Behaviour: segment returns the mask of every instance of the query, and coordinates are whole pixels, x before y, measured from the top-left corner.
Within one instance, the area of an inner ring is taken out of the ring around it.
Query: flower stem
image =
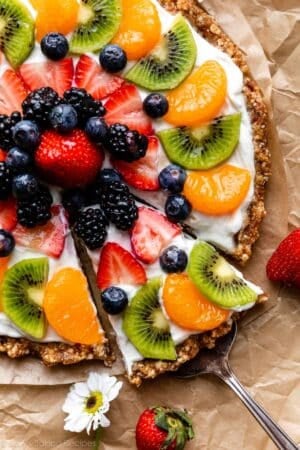
[[[93,445],[93,450],[99,450],[99,448],[101,437],[101,432],[102,430],[100,426],[96,431],[95,438],[94,447]]]

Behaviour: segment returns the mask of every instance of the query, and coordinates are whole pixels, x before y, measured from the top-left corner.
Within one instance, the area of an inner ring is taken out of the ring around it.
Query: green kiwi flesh
[[[87,52],[93,52],[99,50],[109,43],[117,32],[121,22],[122,12],[122,4],[121,0],[81,0],[79,16],[79,23],[71,38],[70,45],[70,49],[72,53],[81,54]]]
[[[21,261],[10,268],[5,275],[2,286],[2,298],[3,310],[10,320],[24,333],[36,339],[42,339],[46,331],[46,322],[44,313],[42,308],[42,304],[45,286],[48,279],[49,265],[47,258],[35,258]]]
[[[170,128],[157,133],[164,148],[165,152],[170,160],[186,169],[195,170],[208,170],[220,164],[228,159],[233,153],[239,141],[240,136],[241,118],[241,114],[238,113],[219,117],[209,124],[194,128],[182,127],[184,128]]]
[[[127,337],[140,353],[146,358],[165,360],[176,360],[177,356],[175,346],[170,333],[169,324],[162,311],[159,301],[159,291],[161,287],[161,280],[158,278],[153,278],[138,291],[131,301],[124,314],[123,329]]]
[[[0,49],[5,55],[11,66],[16,69],[24,62],[31,52],[33,48],[35,40],[35,24],[30,12],[19,0],[0,0]]]
[[[209,244],[205,242],[198,242],[193,248],[190,255],[188,267],[188,274],[199,290],[212,302],[223,308],[237,310],[249,309],[257,300],[257,295],[237,273],[229,263]]]
[[[161,41],[157,46],[150,54],[143,58],[129,70],[125,77],[128,80],[138,85],[151,91],[164,90],[172,89],[179,85],[190,73],[194,66],[196,58],[197,50],[194,38],[191,30],[186,20],[179,14],[175,19],[175,21],[168,33],[165,34]]]

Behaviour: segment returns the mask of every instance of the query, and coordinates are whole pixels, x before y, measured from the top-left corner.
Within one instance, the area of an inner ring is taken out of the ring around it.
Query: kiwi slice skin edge
[[[47,328],[45,315],[42,308],[43,290],[48,279],[49,271],[49,263],[48,258],[34,258],[21,261],[12,266],[6,273],[3,280],[1,293],[2,299],[3,309],[5,313],[15,326],[27,335],[35,339],[39,340],[43,338]]]
[[[8,61],[13,68],[16,69],[25,61],[33,49],[35,41],[35,22],[30,12],[25,5],[18,0],[0,0],[0,49],[5,55]]]
[[[82,0],[80,5],[79,22],[77,27],[73,33],[70,43],[70,51],[76,54],[80,54],[88,52],[95,52],[101,49],[112,40],[119,28],[122,17],[122,0]]]
[[[205,295],[210,301],[222,308],[235,310],[239,311],[247,309],[254,305],[257,300],[258,296],[236,272],[233,268],[217,251],[214,247],[207,243],[201,241],[195,244],[191,252],[187,271],[190,277],[201,293]]]
[[[209,124],[200,126],[196,128],[189,128],[187,127],[166,129],[157,133],[167,156],[173,162],[188,170],[207,170],[213,168],[229,159],[235,150],[240,138],[241,114],[237,113],[232,115],[222,116],[217,118]]]
[[[131,301],[124,314],[123,321],[123,330],[130,341],[145,358],[173,361],[177,359],[176,349],[169,330],[169,324],[163,314],[162,309],[159,303],[159,291],[161,287],[161,278],[155,278],[148,281],[136,294]]]
[[[129,70],[125,76],[127,80],[136,84],[150,91],[163,91],[172,89],[178,86],[191,72],[195,64],[197,53],[197,49],[193,34],[187,21],[184,17],[179,14],[175,17],[174,22],[170,30],[163,37],[161,41],[150,54],[140,60]]]

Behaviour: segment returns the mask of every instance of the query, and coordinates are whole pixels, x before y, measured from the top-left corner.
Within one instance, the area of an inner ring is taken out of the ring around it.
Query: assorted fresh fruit
[[[154,407],[156,408],[146,409],[141,415],[136,426],[136,442],[137,450],[183,450],[187,442],[190,441],[194,438],[194,433],[192,423],[188,415],[186,410],[175,410],[165,407]]]
[[[227,78],[224,68],[216,61],[207,61],[196,67],[197,48],[191,27],[181,15],[176,16],[168,32],[163,35],[159,12],[151,0],[29,0],[37,18],[20,0],[0,0],[0,49],[10,66],[0,74],[0,271],[2,306],[5,313],[22,333],[38,340],[44,338],[48,323],[62,339],[75,343],[89,345],[102,343],[104,338],[95,308],[90,299],[87,281],[81,270],[64,266],[49,277],[49,258],[61,258],[65,248],[68,225],[65,213],[74,231],[90,251],[99,251],[100,257],[97,278],[104,310],[110,315],[123,317],[123,331],[143,357],[174,361],[177,357],[170,321],[186,330],[203,332],[217,327],[229,318],[230,310],[248,308],[258,299],[253,290],[213,247],[203,242],[196,243],[191,253],[173,241],[183,233],[180,226],[195,210],[207,215],[225,215],[235,212],[247,197],[252,177],[248,170],[225,163],[237,148],[240,136],[241,114],[222,115],[227,95]],[[184,414],[158,408],[149,412],[159,420],[152,431],[154,441],[164,443],[165,448],[180,448],[193,435],[190,423]],[[145,206],[138,206],[127,184],[140,191],[166,191],[165,214]],[[10,265],[10,258],[16,246],[47,256],[29,259]],[[109,225],[128,234],[130,250],[114,242],[107,242]],[[138,449],[151,449],[150,434],[142,441],[142,424],[137,435]],[[40,44],[41,57],[27,60],[35,45],[35,38]],[[152,265],[159,268],[164,277],[156,278],[149,277]],[[53,196],[57,187],[61,190],[62,208]],[[161,167],[163,149],[170,163]],[[288,279],[273,272],[273,279]],[[79,54],[76,67],[72,54]],[[163,120],[174,127],[162,127]],[[136,294],[130,299],[130,287]],[[142,94],[137,85],[148,91]],[[128,71],[128,61],[134,61]]]
[[[300,229],[298,228],[289,234],[280,244],[268,262],[266,270],[268,278],[272,281],[279,282],[300,288]]]

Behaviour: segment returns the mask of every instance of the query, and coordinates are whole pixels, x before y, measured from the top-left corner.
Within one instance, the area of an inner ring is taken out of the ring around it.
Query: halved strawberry
[[[6,159],[7,154],[4,150],[0,149],[0,162],[4,162]]]
[[[116,92],[111,95],[105,105],[107,112],[105,119],[109,124],[119,123],[128,126],[131,130],[136,130],[145,135],[151,135],[153,132],[152,121],[144,112],[142,99],[136,86],[125,82]]]
[[[51,257],[59,258],[62,253],[64,248],[67,229],[67,224],[62,207],[54,206],[52,209],[52,219],[45,225],[36,227],[32,229],[25,228],[19,224],[18,224],[13,233],[17,244],[35,250],[39,251]]]
[[[74,74],[73,62],[72,58],[67,58],[57,62],[49,61],[30,63],[26,63],[21,66],[20,71],[22,77],[28,87],[32,90],[38,89],[42,87],[52,87],[61,97],[65,91],[71,88]]]
[[[0,79],[0,114],[5,114],[9,115],[15,111],[23,111],[21,106],[23,101],[27,96],[28,92],[24,83],[21,77],[16,72],[11,69],[7,69],[3,74]]]
[[[173,238],[181,233],[180,227],[172,223],[161,213],[155,210],[145,207],[139,207],[139,216],[132,230],[131,241],[133,249],[138,258],[145,263],[150,264],[155,262],[159,257],[163,249],[171,242]]]
[[[124,81],[121,77],[107,73],[101,67],[94,59],[87,55],[82,55],[79,60],[75,72],[75,82],[78,87],[83,88],[97,100],[101,100],[108,96],[114,92],[122,85]]]
[[[120,172],[126,182],[131,186],[137,189],[148,191],[155,191],[159,189],[158,174],[159,150],[159,140],[154,136],[148,137],[149,143],[146,156],[135,162],[129,163],[119,160],[113,160],[112,163],[115,168]]]
[[[103,247],[97,275],[97,283],[99,288],[103,290],[113,285],[123,284],[134,285],[141,285],[146,283],[147,279],[145,271],[141,264],[138,262],[132,254],[116,243],[111,243],[109,242]]]
[[[0,201],[0,229],[5,229],[3,230],[11,231],[16,227],[17,223],[16,203],[14,199],[8,199],[10,200]]]

